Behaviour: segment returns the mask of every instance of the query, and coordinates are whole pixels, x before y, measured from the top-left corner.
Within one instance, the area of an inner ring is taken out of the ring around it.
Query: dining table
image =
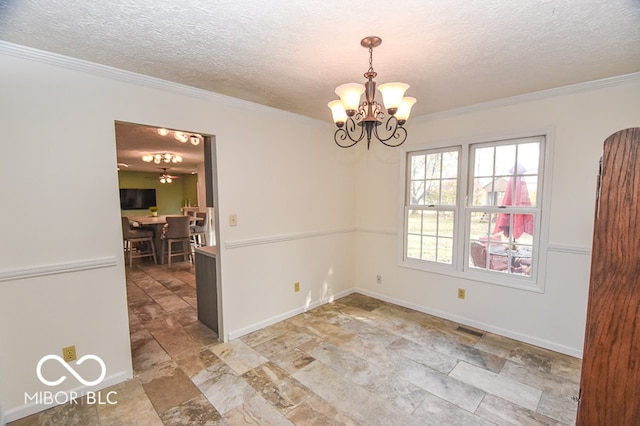
[[[151,229],[154,233],[154,245],[156,249],[158,264],[164,264],[164,247],[162,239],[162,231],[164,226],[167,222],[166,218],[171,216],[178,217],[183,215],[162,215],[152,216],[148,215],[146,216],[139,216],[129,217],[130,222],[136,223],[141,227]],[[194,224],[198,217],[189,216],[190,218],[190,224]]]

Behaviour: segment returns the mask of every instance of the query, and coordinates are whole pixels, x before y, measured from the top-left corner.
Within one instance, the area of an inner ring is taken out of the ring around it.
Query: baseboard
[[[474,320],[418,305],[381,294],[358,288],[354,291],[359,293],[404,307],[452,321],[506,337],[536,346],[578,358],[582,358],[582,352],[583,351],[553,342],[519,333]]]
[[[355,292],[355,287],[324,298],[320,300],[313,302],[281,314],[251,325],[247,327],[229,332],[224,340],[224,341],[233,340],[248,334],[292,317],[327,303],[329,303],[336,299],[346,296]]]
[[[4,426],[5,424],[31,415],[58,405],[57,403],[44,404],[32,403],[34,402],[6,410],[3,415],[1,410],[0,413],[0,425]],[[100,384],[93,386],[80,386],[71,390],[59,391],[69,394],[85,395],[89,392],[97,392],[109,387],[125,381],[131,379],[132,375],[130,371],[122,371],[105,378]]]

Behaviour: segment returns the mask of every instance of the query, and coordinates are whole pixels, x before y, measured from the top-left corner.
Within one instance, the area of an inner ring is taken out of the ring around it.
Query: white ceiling
[[[378,73],[377,82],[402,81],[412,85],[406,94],[419,99],[411,115],[423,115],[521,94],[640,71],[640,0],[482,0],[459,2],[448,0],[363,1],[357,0],[291,0],[284,2],[221,0],[113,0],[97,1],[75,0],[0,0],[0,39],[6,41],[172,81],[290,111],[331,122],[327,102],[336,98],[333,89],[344,82],[364,82],[363,74],[368,68],[368,51],[359,45],[362,38],[369,35],[381,36],[383,44],[374,50],[373,67]]]

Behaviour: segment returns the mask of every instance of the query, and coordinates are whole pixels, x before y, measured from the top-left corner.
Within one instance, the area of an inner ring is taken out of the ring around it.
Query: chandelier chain
[[[373,46],[369,46],[369,66],[368,73],[373,73],[374,71],[373,67],[372,62]]]

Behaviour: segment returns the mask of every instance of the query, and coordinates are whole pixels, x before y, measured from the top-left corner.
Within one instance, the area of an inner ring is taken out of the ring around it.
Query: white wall
[[[354,224],[353,167],[338,154],[339,148],[333,146],[331,124],[216,95],[126,73],[115,73],[100,67],[0,42],[0,135],[4,157],[0,173],[2,189],[0,263],[0,403],[9,421],[46,407],[24,404],[24,394],[47,390],[62,391],[78,388],[78,381],[68,380],[53,390],[41,384],[34,373],[38,360],[48,354],[59,354],[64,346],[75,344],[80,357],[88,353],[100,356],[108,367],[104,385],[121,381],[132,375],[119,209],[114,120],[182,129],[215,135],[217,146],[220,231],[219,251],[222,260],[224,336],[235,335],[287,313],[294,313],[353,287],[352,245]],[[227,218],[230,213],[238,214],[238,226],[230,229]],[[293,293],[293,281],[301,282],[302,292]]]
[[[345,151],[333,145],[331,124],[124,73],[116,75],[104,69],[0,43],[0,135],[5,160],[0,170],[2,189],[0,220],[4,224],[0,246],[0,399],[8,421],[39,408],[24,405],[24,392],[43,390],[34,373],[39,358],[74,343],[80,355],[92,353],[104,358],[109,382],[120,381],[131,375],[124,269],[121,249],[114,120],[190,130],[215,135],[217,144],[220,236],[219,247],[222,263],[224,337],[234,337],[349,291],[352,287],[410,306],[565,352],[579,354],[582,348],[597,163],[604,138],[618,129],[640,125],[640,84],[635,80],[624,85],[457,115],[409,122],[409,144],[441,144],[469,138],[486,138],[544,128],[554,128],[555,146],[550,214],[550,235],[545,292],[541,294],[464,280],[398,267],[397,258],[401,179],[399,150],[358,147]],[[467,300],[456,300],[456,287],[467,288]],[[238,227],[228,227],[228,215],[237,213]],[[301,282],[301,293],[293,293],[293,282]],[[383,285],[375,284],[375,275],[383,274]],[[66,391],[76,385],[69,383],[59,386]]]
[[[474,112],[426,117],[410,121],[408,145],[444,146],[464,140],[482,139],[486,140],[543,129],[552,129],[554,142],[552,170],[552,190],[549,208],[549,236],[545,288],[542,294],[398,267],[398,233],[401,226],[401,153],[385,158],[382,149],[373,153],[381,159],[364,162],[359,165],[357,180],[357,224],[358,228],[356,286],[364,291],[411,307],[576,356],[581,356],[585,323],[596,181],[603,140],[619,129],[640,126],[640,75],[619,85],[498,107],[489,105]],[[465,301],[457,299],[457,287],[467,288]],[[376,274],[384,275],[382,285],[376,284]]]

